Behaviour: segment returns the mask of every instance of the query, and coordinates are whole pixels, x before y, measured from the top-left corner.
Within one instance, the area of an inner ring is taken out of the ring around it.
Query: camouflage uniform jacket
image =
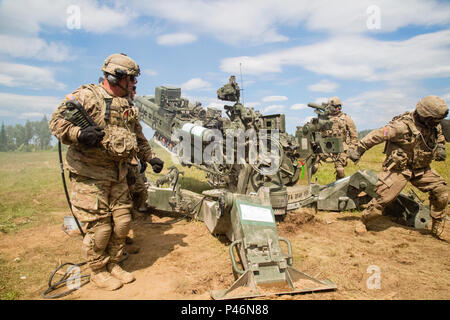
[[[332,128],[330,134],[333,136],[342,138],[343,140],[344,151],[348,151],[349,147],[356,146],[358,142],[358,138],[357,131],[355,124],[351,117],[341,111],[334,115],[329,115],[329,120],[333,123]]]
[[[434,158],[436,150],[439,144],[445,149],[445,141],[440,124],[436,127],[426,127],[420,124],[415,121],[412,112],[407,112],[394,118],[386,126],[372,131],[367,136],[360,140],[358,147],[365,151],[382,142],[386,142],[385,150],[386,158],[383,163],[384,170],[392,170],[400,172],[405,175],[411,177],[413,173],[416,176],[420,175],[430,164]]]
[[[68,169],[74,173],[91,178],[116,182],[125,179],[128,169],[128,164],[136,156],[148,162],[153,156],[152,150],[142,131],[142,128],[138,120],[138,109],[132,106],[126,98],[111,96],[102,85],[91,85],[82,86],[66,97],[53,114],[50,123],[50,131],[63,143],[69,145],[66,158]],[[96,124],[105,130],[105,135],[100,146],[96,147],[87,147],[79,143],[77,138],[80,128],[64,118],[66,107],[65,102],[75,98],[85,109]],[[118,136],[119,143],[131,145],[129,153],[124,153],[123,157],[111,156],[107,142],[113,141],[107,137]]]

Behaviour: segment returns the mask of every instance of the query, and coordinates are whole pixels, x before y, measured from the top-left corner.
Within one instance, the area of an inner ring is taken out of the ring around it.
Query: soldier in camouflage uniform
[[[122,256],[126,236],[130,227],[131,218],[130,209],[132,205],[126,178],[129,164],[137,164],[136,157],[143,159],[151,164],[155,172],[162,170],[163,162],[153,156],[151,148],[142,132],[142,128],[137,117],[137,108],[131,106],[127,98],[131,89],[137,82],[136,78],[140,73],[139,66],[130,58],[123,54],[113,54],[106,59],[101,69],[106,77],[101,85],[85,85],[68,95],[53,114],[50,123],[50,131],[63,143],[69,145],[66,157],[67,168],[70,172],[72,209],[76,217],[87,225],[86,235],[83,240],[82,248],[91,272],[91,281],[99,287],[108,290],[114,290],[135,279],[132,274],[123,270],[118,264]],[[78,103],[96,125],[81,128],[68,111],[68,100]]]
[[[386,157],[382,165],[383,171],[378,174],[378,181],[375,188],[378,197],[372,199],[362,214],[362,221],[365,226],[359,225],[356,231],[360,233],[365,232],[368,222],[380,215],[388,204],[395,199],[405,186],[409,182],[423,192],[429,192],[429,200],[431,205],[432,229],[433,236],[438,237],[441,233],[446,215],[446,208],[448,200],[447,182],[429,167],[433,159],[437,161],[445,161],[446,156],[445,147],[445,141],[439,122],[447,116],[448,108],[444,100],[436,96],[427,96],[418,102],[414,111],[405,113],[396,117],[385,126],[370,133],[359,142],[356,150],[351,150],[349,156],[353,162],[357,162],[366,150],[382,142],[386,142],[384,153]]]
[[[147,166],[145,159],[138,158],[138,165],[131,165],[129,169],[128,183],[130,190],[131,197],[133,201],[133,209],[137,211],[142,212],[149,211],[146,202],[148,197],[146,184],[147,180],[145,173]],[[129,100],[130,104],[134,106],[134,98],[136,94],[136,86],[134,86],[131,91],[129,96]]]
[[[329,115],[329,119],[332,123],[332,129],[324,133],[324,136],[333,136],[342,138],[343,142],[344,152],[337,155],[319,155],[312,170],[313,175],[316,172],[321,161],[326,161],[330,156],[332,159],[335,167],[336,175],[336,180],[340,179],[345,177],[344,167],[347,166],[348,155],[347,154],[349,149],[356,146],[358,142],[357,130],[354,122],[349,115],[342,112],[342,101],[337,97],[332,97],[328,99],[328,105],[334,107],[334,111]]]
[[[133,205],[131,211],[133,220],[137,219],[138,212],[144,212],[148,211],[147,203],[146,203],[148,196],[146,183],[147,179],[145,175],[145,171],[147,167],[146,161],[138,158],[137,160],[138,164],[136,165],[129,165],[127,177],[127,182],[129,189],[130,194]],[[141,248],[134,243],[134,230],[131,226],[126,239],[126,243],[128,246],[126,248],[126,252],[132,254],[137,253]],[[128,99],[130,104],[134,106],[134,98],[136,94],[136,86],[134,86],[130,92]]]

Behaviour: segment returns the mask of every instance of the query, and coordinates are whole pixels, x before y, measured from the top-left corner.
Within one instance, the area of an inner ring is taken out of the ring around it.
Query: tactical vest
[[[330,116],[330,121],[332,121],[332,128],[329,133],[330,135],[341,138],[346,145],[351,145],[351,139],[349,131],[348,131],[346,118],[344,112],[343,114],[342,112],[335,116]]]
[[[91,84],[83,85],[80,89],[87,89],[92,92],[100,114],[94,119],[100,127],[104,129],[105,135],[101,144],[106,153],[111,160],[119,161],[127,159],[137,154],[138,150],[136,135],[133,131],[134,127],[134,122],[137,121],[137,109],[131,106],[126,98],[117,97],[105,98],[101,91],[103,89],[96,85]]]
[[[382,166],[391,166],[395,169],[399,170],[403,170],[407,168],[416,169],[424,168],[430,165],[430,164],[434,158],[435,151],[437,147],[438,135],[438,131],[436,127],[428,129],[430,133],[425,135],[419,130],[414,122],[413,116],[411,112],[406,112],[393,118],[389,123],[395,127],[395,122],[402,121],[408,128],[408,133],[395,142],[389,141],[386,143],[385,150],[387,157]]]

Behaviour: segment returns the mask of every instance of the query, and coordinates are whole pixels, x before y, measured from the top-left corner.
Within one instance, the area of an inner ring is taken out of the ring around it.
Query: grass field
[[[48,226],[53,226],[62,223],[62,218],[68,211],[62,184],[57,152],[47,152],[17,153],[8,153],[0,152],[0,237],[7,237],[22,231],[30,230],[30,234],[45,233]],[[19,299],[23,297],[28,286],[41,285],[46,282],[49,274],[61,259],[79,261],[80,257],[68,248],[53,242],[50,233],[47,238],[48,247],[60,254],[42,260],[31,259],[26,263],[18,263],[9,259],[0,250],[0,299]],[[350,175],[360,169],[368,169],[378,172],[381,168],[381,164],[384,158],[382,151],[383,146],[380,145],[366,152],[357,166],[350,161],[345,174]],[[196,192],[200,192],[209,188],[205,180],[205,173],[195,168],[182,167],[177,165],[184,174],[182,187]],[[334,181],[334,169],[332,164],[323,164],[316,175],[319,184],[327,184]],[[448,164],[450,160],[450,144],[447,144],[447,160],[443,162],[433,162],[432,167],[449,183]],[[167,173],[169,167],[175,164],[174,159],[157,145],[153,145],[157,155],[165,161],[165,167],[162,174]],[[44,257],[46,251],[39,246],[35,246],[27,252],[31,255],[41,252]],[[22,274],[38,274],[29,283],[20,278]],[[147,170],[147,176],[154,181],[160,175],[155,175],[149,166]],[[427,197],[416,190],[420,197],[425,201]],[[298,183],[305,184],[306,176]]]

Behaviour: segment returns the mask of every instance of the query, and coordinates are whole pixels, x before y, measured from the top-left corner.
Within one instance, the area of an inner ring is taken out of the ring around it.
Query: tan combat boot
[[[133,282],[135,278],[132,273],[127,272],[122,269],[118,264],[114,263],[108,263],[107,268],[107,269],[111,274],[114,277],[120,280],[121,283],[125,284]]]
[[[134,240],[134,231],[131,227],[126,237],[126,244],[133,244]]]
[[[442,239],[441,236],[444,230],[444,224],[445,226],[444,219],[442,218],[438,219],[434,218],[432,218],[432,225],[431,230],[432,236],[438,239]]]
[[[111,291],[118,289],[122,286],[122,282],[114,277],[108,272],[107,273],[106,266],[102,268],[97,270],[91,270],[90,281],[99,288]]]

